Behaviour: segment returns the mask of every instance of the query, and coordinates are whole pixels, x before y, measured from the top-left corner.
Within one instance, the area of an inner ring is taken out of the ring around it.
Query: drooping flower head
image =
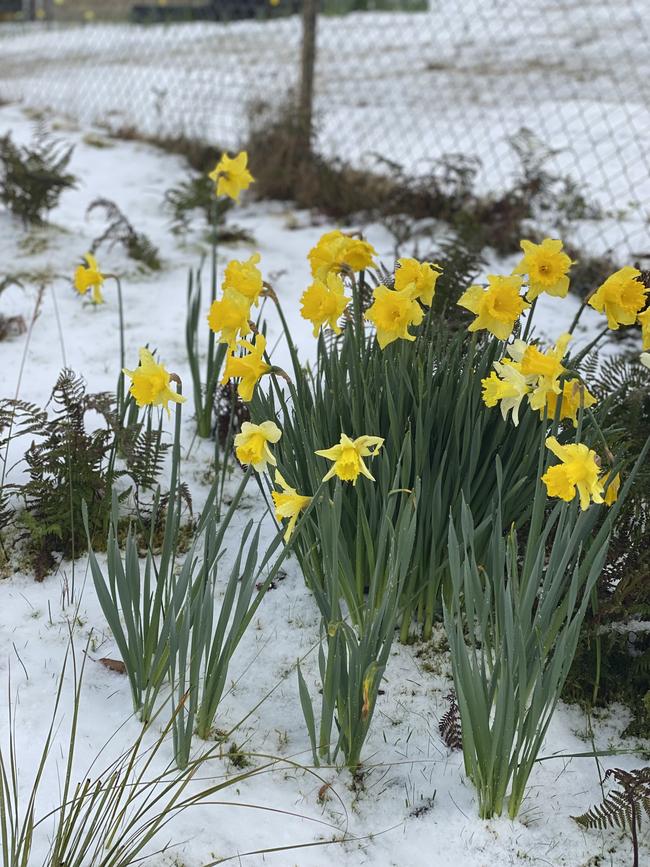
[[[235,292],[246,298],[250,306],[257,306],[259,297],[263,289],[263,275],[257,266],[261,258],[259,253],[254,253],[246,261],[231,260],[226,267],[223,284],[224,292]]]
[[[521,350],[522,344],[525,348],[521,357],[521,371],[525,376],[530,377],[530,381],[536,383],[530,398],[531,407],[535,410],[543,409],[549,399],[549,394],[558,395],[562,389],[559,378],[567,370],[561,363],[566,353],[568,345],[572,338],[571,334],[563,333],[553,349],[543,352],[536,345],[528,345],[520,341],[515,341],[514,347],[510,350],[513,355]]]
[[[630,266],[625,266],[610,276],[589,299],[589,305],[607,316],[608,326],[613,330],[617,330],[620,325],[630,325],[634,324],[640,311],[645,307],[648,290],[641,280],[641,272],[637,269]]]
[[[301,511],[309,505],[311,501],[311,497],[298,494],[296,489],[288,485],[283,477],[277,469],[275,475],[275,484],[281,488],[281,492],[273,491],[272,496],[275,507],[275,516],[279,523],[283,519],[289,519],[284,536],[285,541],[288,541],[295,527],[296,522]]]
[[[463,294],[457,303],[476,315],[475,320],[468,326],[469,331],[487,330],[500,340],[508,340],[517,319],[526,308],[530,306],[520,295],[523,279],[519,276],[488,275],[488,287],[473,285]]]
[[[547,487],[548,495],[552,497],[558,497],[569,503],[578,493],[581,509],[586,510],[592,501],[596,503],[603,503],[604,484],[599,474],[600,468],[595,451],[580,443],[565,445],[561,445],[554,436],[546,438],[546,447],[561,460],[560,464],[549,467],[541,479]]]
[[[580,407],[587,409],[595,405],[598,401],[578,379],[573,379],[562,382],[561,399],[560,420],[570,420],[576,428]],[[547,419],[555,419],[559,397],[553,390],[549,390],[546,396],[546,404],[538,407],[542,419],[546,413]]]
[[[225,152],[213,170],[208,177],[216,183],[216,195],[221,196],[227,196],[235,201],[239,200],[240,191],[247,189],[255,181],[248,169],[248,155],[246,151],[242,151],[236,157],[230,158]]]
[[[435,293],[436,283],[441,274],[440,266],[433,263],[424,262],[420,263],[415,258],[399,258],[398,267],[395,272],[394,283],[395,289],[399,291],[410,288],[413,299],[418,300],[427,307],[431,305]]]
[[[342,434],[339,443],[328,449],[316,450],[315,454],[324,457],[333,462],[333,465],[321,481],[326,481],[335,475],[344,481],[352,481],[355,485],[359,475],[362,474],[372,481],[376,481],[364,463],[363,458],[376,455],[384,441],[381,437],[365,435],[352,440],[346,434]]]
[[[74,276],[74,287],[80,295],[85,295],[91,289],[91,299],[94,304],[99,304],[104,303],[104,298],[101,290],[104,282],[105,278],[100,270],[96,259],[91,253],[87,253],[83,257],[87,265],[80,265],[76,268]]]
[[[412,341],[416,338],[408,330],[411,325],[419,325],[422,321],[424,314],[420,305],[415,301],[410,288],[399,291],[389,289],[381,283],[373,291],[374,302],[368,309],[365,315],[366,319],[375,325],[378,343],[382,349],[394,341],[400,339]]]
[[[356,273],[374,265],[373,258],[376,254],[375,249],[368,242],[350,237],[337,230],[334,230],[324,234],[308,254],[313,277],[322,281],[326,281],[328,274],[333,271],[339,273],[347,268]]]
[[[169,402],[183,403],[186,399],[170,388],[170,374],[163,365],[156,362],[150,350],[142,347],[139,351],[139,365],[134,371],[124,369],[124,373],[131,378],[132,382],[129,390],[139,407],[151,405],[164,407],[170,416]]]
[[[544,292],[552,296],[564,298],[568,294],[569,282],[568,271],[573,263],[568,255],[562,251],[563,245],[560,240],[546,238],[539,245],[525,239],[520,242],[524,255],[513,271],[514,274],[527,275],[528,279],[528,291],[526,296],[528,301],[532,301]]]
[[[207,317],[210,329],[214,332],[220,334],[219,343],[225,343],[232,347],[236,344],[238,337],[244,337],[251,331],[250,322],[250,306],[248,299],[236,292],[225,291],[222,298],[213,302]]]
[[[276,460],[269,447],[269,443],[277,443],[281,437],[281,431],[273,421],[265,421],[258,425],[247,421],[242,424],[241,432],[236,435],[234,439],[235,452],[238,459],[242,464],[251,465],[258,473],[267,469],[267,464],[276,465]]]
[[[255,386],[263,375],[270,372],[271,366],[262,359],[266,349],[266,339],[263,334],[257,334],[254,343],[247,341],[237,341],[237,346],[247,350],[247,354],[237,357],[232,350],[228,355],[221,384],[225,384],[230,378],[239,378],[238,392],[242,400],[248,402],[252,399]]]
[[[305,291],[301,297],[301,317],[312,322],[314,335],[316,338],[321,327],[327,325],[337,334],[341,333],[338,321],[351,299],[345,295],[345,287],[338,273],[331,272],[327,275],[326,282],[316,279]]]
[[[508,412],[512,412],[512,421],[516,427],[519,423],[519,412],[522,401],[530,395],[531,388],[528,379],[522,372],[520,363],[506,359],[501,362],[494,362],[495,371],[491,372],[490,377],[482,379],[482,395],[484,403],[489,407],[495,407],[499,402],[502,416],[506,420]]]

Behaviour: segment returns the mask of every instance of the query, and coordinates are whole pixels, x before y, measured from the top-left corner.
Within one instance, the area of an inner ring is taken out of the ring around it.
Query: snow
[[[266,596],[232,663],[232,686],[219,711],[216,725],[227,730],[246,718],[231,737],[253,752],[281,756],[288,764],[222,791],[223,804],[204,805],[173,819],[162,837],[179,843],[178,848],[146,860],[153,867],[173,864],[197,867],[222,857],[247,866],[316,867],[323,864],[387,867],[501,867],[512,864],[625,867],[630,862],[630,843],[620,832],[583,832],[570,818],[600,800],[599,771],[593,758],[554,758],[536,765],[520,819],[478,820],[474,790],[463,774],[461,755],[447,751],[436,730],[450,685],[448,658],[433,645],[394,646],[364,757],[368,768],[364,786],[355,790],[348,772],[325,768],[316,775],[298,766],[310,764],[310,748],[298,701],[295,661],[311,651],[301,666],[311,688],[317,685],[318,612],[295,562],[288,563],[287,578]],[[89,144],[91,128],[57,121],[57,134],[76,146],[70,169],[80,178],[79,188],[64,193],[47,229],[29,230],[0,210],[0,273],[22,273],[24,289],[11,288],[2,297],[2,311],[30,318],[39,285],[38,271],[58,276],[47,286],[28,346],[24,336],[0,344],[2,395],[15,394],[23,352],[25,364],[19,391],[22,398],[44,404],[63,363],[84,374],[91,392],[114,388],[118,367],[117,301],[109,284],[104,307],[90,308],[71,289],[68,276],[101,227],[83,217],[88,203],[100,195],[114,199],[135,225],[158,244],[166,264],[161,274],[143,274],[118,252],[97,254],[106,269],[123,274],[128,367],[146,341],[159,349],[162,360],[189,384],[183,331],[187,269],[197,263],[202,243],[199,230],[184,239],[173,236],[161,205],[165,189],[185,177],[182,161],[138,142],[111,140],[102,149]],[[50,707],[71,631],[78,658],[93,634],[84,681],[75,773],[80,780],[102,745],[114,735],[107,754],[114,755],[129,747],[139,732],[125,678],[102,667],[98,658],[119,656],[95,596],[85,557],[72,564],[66,561],[40,585],[28,574],[9,574],[0,584],[0,740],[7,744],[7,677],[15,709],[21,785],[26,793],[50,719]],[[256,241],[220,250],[220,264],[261,251],[263,272],[277,288],[304,359],[314,354],[311,329],[298,315],[298,298],[308,282],[307,251],[330,225],[287,204],[245,203],[230,218],[250,231]],[[559,706],[542,754],[559,756],[591,750],[586,719],[577,708]],[[183,420],[184,478],[200,503],[212,458],[209,443],[193,443],[193,423],[189,406]],[[68,675],[61,723],[44,780],[41,810],[56,804],[64,758],[72,686]],[[595,723],[595,744],[602,750],[620,743],[626,712],[616,708]],[[541,310],[542,330],[555,339],[572,318],[578,302],[570,299]],[[24,141],[30,138],[33,124],[19,107],[0,107],[0,130]],[[266,537],[273,531],[251,484],[232,536],[249,516],[263,521]],[[383,226],[367,226],[367,235],[387,263],[393,259],[393,241]],[[214,758],[204,767],[202,784],[236,772],[225,759]],[[328,841],[336,837],[342,843],[239,858],[239,852]],[[601,767],[637,767],[634,755],[600,759]],[[47,845],[45,826],[37,836],[32,862],[37,865]],[[280,335],[279,325],[268,309],[270,347]],[[63,593],[75,570],[75,603]],[[581,339],[588,340],[599,318],[593,314]],[[288,363],[281,343],[273,355],[279,364]],[[161,766],[171,759],[171,744],[164,745]],[[332,787],[322,804],[318,796],[326,782]],[[513,264],[494,260],[490,272]],[[278,688],[247,717],[273,686]],[[247,804],[270,808],[264,812],[251,811]],[[432,801],[418,818],[415,811]]]
[[[354,163],[390,170],[381,160],[393,160],[412,174],[424,174],[442,154],[459,153],[477,156],[484,164],[477,180],[481,189],[499,189],[508,185],[518,164],[509,140],[524,126],[555,152],[547,167],[577,180],[582,191],[617,218],[606,222],[585,221],[577,236],[595,252],[608,251],[647,256],[647,202],[650,195],[650,165],[645,134],[650,125],[650,59],[645,49],[649,36],[646,0],[538,0],[430,0],[429,11],[418,13],[362,13],[319,17],[315,99],[317,145],[323,153]],[[302,24],[297,16],[268,21],[142,26],[95,24],[82,26],[0,27],[0,95],[64,112],[85,122],[99,122],[156,135],[185,135],[239,147],[260,104],[275,106],[298,86]]]

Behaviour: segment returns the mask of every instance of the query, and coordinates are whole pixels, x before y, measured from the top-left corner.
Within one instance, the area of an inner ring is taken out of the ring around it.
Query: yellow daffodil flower
[[[561,445],[554,436],[546,438],[546,447],[563,462],[548,469],[541,479],[547,487],[548,495],[552,497],[558,497],[570,503],[578,492],[581,509],[586,510],[592,501],[596,503],[603,503],[603,494],[604,486],[599,474],[600,470],[596,453],[585,445],[580,443],[565,445]]]
[[[582,402],[583,409],[588,409],[597,403],[596,399],[582,383],[575,380],[564,380],[561,392],[562,400],[560,414],[560,420],[571,420],[574,426],[577,427],[577,417]],[[538,407],[542,419],[546,411],[547,418],[553,420],[555,417],[559,395],[550,389],[546,396],[546,404]]]
[[[524,344],[525,349],[521,357],[521,370],[524,375],[532,379],[528,381],[536,381],[536,386],[533,391],[530,398],[531,407],[535,410],[543,409],[547,404],[550,394],[559,394],[561,390],[559,378],[566,370],[561,362],[565,355],[568,345],[572,338],[571,334],[565,332],[558,340],[554,348],[546,352],[541,352],[537,346]]]
[[[501,362],[494,362],[494,370],[489,377],[482,380],[483,400],[487,407],[494,407],[499,403],[503,419],[506,420],[508,412],[512,411],[512,422],[517,427],[519,423],[519,414],[521,403],[530,393],[530,387],[529,380],[522,372],[520,363],[508,359]]]
[[[373,258],[376,254],[375,249],[367,242],[360,239],[355,239],[337,230],[324,234],[316,245],[308,254],[313,277],[325,282],[329,273],[333,271],[339,273],[346,268],[358,272],[374,265]]]
[[[313,324],[313,334],[316,338],[321,327],[328,325],[337,334],[341,333],[338,321],[351,299],[345,295],[345,288],[342,280],[334,271],[327,275],[326,282],[316,279],[301,296],[301,316]]]
[[[638,322],[641,326],[642,330],[642,346],[643,350],[650,350],[650,308],[649,308],[638,315]]]
[[[226,196],[237,202],[241,191],[247,189],[255,180],[247,168],[248,156],[247,151],[242,151],[236,157],[230,158],[225,152],[213,170],[208,177],[216,183],[216,195],[221,196]]]
[[[225,291],[222,299],[213,301],[207,317],[210,329],[216,333],[220,333],[219,342],[228,344],[231,348],[235,345],[238,337],[244,337],[251,331],[250,322],[250,305],[247,299],[238,293]]]
[[[419,304],[413,298],[410,286],[400,291],[392,290],[381,284],[374,289],[373,294],[374,302],[368,309],[365,315],[366,319],[375,325],[378,343],[382,349],[394,341],[400,339],[412,341],[416,338],[407,329],[412,325],[419,325],[422,321],[424,314]]]
[[[551,296],[563,298],[567,295],[569,287],[569,278],[567,274],[573,262],[567,254],[562,252],[563,244],[560,240],[546,238],[539,245],[525,239],[519,243],[525,255],[513,270],[513,274],[528,275],[528,290],[526,296],[528,301],[532,301],[544,292]]]
[[[300,512],[310,504],[312,497],[301,495],[297,493],[296,489],[289,486],[278,470],[275,471],[275,484],[281,488],[281,492],[273,491],[272,496],[275,507],[275,516],[278,523],[283,519],[289,519],[284,536],[285,541],[288,541],[295,527]]]
[[[248,350],[248,354],[240,357],[234,355],[234,350],[230,352],[227,358],[223,377],[220,383],[225,384],[230,378],[240,378],[238,392],[243,401],[248,402],[252,399],[255,386],[261,377],[271,371],[271,366],[262,359],[266,349],[266,340],[263,334],[257,334],[254,344],[248,341],[237,341],[236,345]]]
[[[132,371],[126,369],[122,371],[133,380],[129,390],[139,408],[148,405],[163,406],[170,416],[169,401],[181,403],[186,399],[170,388],[170,375],[163,365],[156,362],[150,350],[142,347],[139,351],[139,367]]]
[[[277,443],[281,437],[281,431],[273,421],[265,421],[258,425],[248,422],[242,424],[241,432],[236,435],[234,439],[235,452],[238,459],[242,464],[251,465],[258,473],[267,469],[267,464],[276,465],[276,460],[269,447],[269,443]]]
[[[435,292],[436,283],[441,273],[440,267],[434,263],[425,262],[421,263],[412,258],[399,258],[398,263],[398,268],[395,272],[394,283],[395,289],[399,291],[410,288],[413,299],[418,300],[427,307],[431,305]]]
[[[250,306],[257,306],[259,297],[263,289],[263,276],[257,265],[261,258],[259,253],[254,253],[247,261],[231,260],[226,267],[223,284],[224,292],[228,291],[237,293],[246,298]]]
[[[93,303],[98,304],[104,303],[104,298],[101,290],[104,282],[105,278],[100,270],[96,259],[91,253],[87,253],[83,257],[87,265],[80,265],[76,268],[74,276],[74,287],[80,295],[84,295],[91,289],[91,299]]]
[[[523,279],[519,276],[488,275],[488,287],[473,285],[463,294],[457,303],[476,315],[476,319],[468,327],[469,331],[487,330],[500,340],[507,340],[513,329],[515,322],[524,310],[530,306],[520,295]]]
[[[620,473],[617,473],[614,477],[608,484],[605,490],[604,501],[607,506],[612,506],[616,501],[618,497],[621,482]]]
[[[648,290],[640,280],[641,274],[639,270],[630,266],[625,266],[610,276],[591,297],[588,302],[593,308],[607,316],[609,329],[617,330],[620,325],[631,325],[635,323],[639,312],[645,307]]]
[[[376,455],[383,444],[383,438],[367,435],[351,440],[346,434],[342,434],[339,443],[328,449],[316,450],[315,454],[334,462],[333,465],[323,478],[323,482],[328,480],[335,475],[344,481],[352,481],[355,485],[359,475],[362,474],[372,481],[376,481],[364,463],[363,458]]]

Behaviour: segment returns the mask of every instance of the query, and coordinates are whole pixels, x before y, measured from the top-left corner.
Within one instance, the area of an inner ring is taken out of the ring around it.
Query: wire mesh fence
[[[647,0],[509,0],[406,0],[382,3],[320,0],[316,25],[314,78],[310,102],[317,151],[355,165],[390,171],[392,162],[411,174],[425,175],[442,155],[461,154],[472,163],[480,190],[507,188],[520,159],[512,142],[522,128],[547,151],[548,169],[571,177],[599,211],[584,215],[577,230],[581,242],[600,251],[623,248],[625,254],[647,254],[650,187],[650,62]],[[260,106],[279,107],[298,96],[305,81],[304,8],[317,0],[217,0],[135,3],[119,0],[110,4],[81,0],[28,0],[21,13],[37,20],[0,25],[0,97],[68,114],[81,121],[157,136],[187,136],[233,148],[242,144]],[[102,20],[109,6],[112,21]]]

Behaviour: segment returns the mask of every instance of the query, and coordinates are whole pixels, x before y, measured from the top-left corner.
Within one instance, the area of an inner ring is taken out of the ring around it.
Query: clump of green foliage
[[[114,201],[102,197],[91,202],[86,212],[87,216],[94,211],[99,210],[103,212],[108,224],[106,230],[93,241],[90,252],[95,253],[103,244],[107,244],[109,250],[118,245],[124,249],[130,259],[140,263],[152,271],[159,271],[162,266],[159,250],[146,234],[135,229],[124,213]]]
[[[225,197],[216,198],[214,182],[204,173],[199,175],[192,173],[187,178],[166,191],[164,200],[171,217],[172,230],[176,235],[188,232],[197,216],[201,225],[211,233],[216,231],[217,241],[223,243],[252,240],[250,234],[238,226],[228,224],[226,218],[234,203]]]
[[[607,559],[590,614],[587,618],[565,692],[565,698],[588,705],[607,705],[617,700],[632,709],[633,718],[625,734],[643,737],[650,737],[650,710],[644,700],[649,691],[650,677],[650,632],[636,625],[650,620],[650,551],[647,544],[647,525],[650,512],[650,466],[647,462],[640,469],[613,530]],[[590,386],[602,405],[610,443],[613,449],[625,456],[630,464],[637,458],[650,434],[650,384],[646,371],[635,358],[622,354],[602,361],[595,356],[589,360],[586,369]]]
[[[120,500],[124,501],[133,490],[152,489],[162,468],[167,445],[162,442],[161,424],[155,425],[149,410],[140,419],[130,397],[124,415],[117,412],[115,397],[110,393],[88,394],[84,380],[69,369],[63,369],[51,393],[52,415],[35,405],[15,400],[0,401],[0,446],[6,447],[11,439],[28,436],[33,439],[24,456],[27,479],[23,484],[3,485],[1,524],[6,527],[15,516],[9,499],[22,501],[23,508],[17,515],[18,524],[24,529],[30,558],[37,580],[42,580],[54,565],[57,551],[72,559],[87,549],[87,538],[82,519],[82,502],[88,505],[90,536],[93,544],[100,546],[105,543],[111,507],[111,490],[121,479],[123,484]],[[89,429],[87,417],[95,413],[104,421],[101,427]]]
[[[18,217],[27,225],[41,225],[46,222],[48,213],[56,206],[62,193],[66,190],[76,186],[76,178],[68,169],[74,148],[63,144],[50,136],[43,124],[38,124],[32,144],[23,146],[16,144],[9,133],[0,138],[0,200],[10,212]]]

